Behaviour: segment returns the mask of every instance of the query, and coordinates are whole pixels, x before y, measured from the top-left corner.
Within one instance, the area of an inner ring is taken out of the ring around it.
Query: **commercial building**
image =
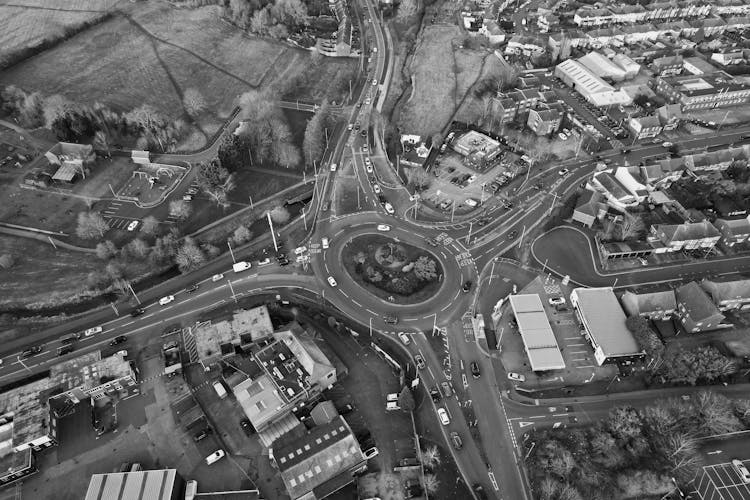
[[[342,417],[338,416],[328,423],[315,426],[303,436],[293,436],[279,439],[270,450],[270,456],[273,463],[278,469],[291,500],[308,500],[323,499],[354,481],[354,475],[366,469],[367,462],[348,424]]]
[[[577,288],[572,291],[570,298],[578,319],[583,328],[583,334],[593,347],[596,361],[601,367],[604,363],[621,362],[627,363],[641,359],[646,356],[625,324],[626,317],[611,287],[606,288]]]
[[[626,71],[618,65],[595,50],[579,58],[578,62],[585,66],[589,70],[600,78],[607,79],[617,82],[623,81],[626,77]]]
[[[625,54],[618,53],[613,56],[612,61],[620,67],[624,72],[624,76],[625,80],[634,78],[639,73],[640,69],[640,64],[639,64]]]
[[[198,323],[189,329],[188,335],[193,337],[195,341],[195,349],[193,362],[199,362],[206,368],[225,357],[234,355],[235,348],[245,345],[271,335],[274,330],[266,305],[247,310],[239,310],[234,312],[231,320],[225,320],[215,323],[209,321]]]
[[[547,109],[534,109],[530,110],[527,122],[527,126],[538,136],[548,136],[558,131],[561,125],[563,114],[557,109],[549,108]]]
[[[569,59],[557,65],[555,69],[555,75],[561,79],[579,93],[590,102],[596,106],[603,106],[624,104],[628,104],[633,101],[628,94],[623,91],[615,89],[579,62],[571,59]]]
[[[750,98],[750,85],[737,80],[724,72],[719,72],[711,74],[671,77],[659,77],[656,81],[656,91],[671,102],[680,104],[683,110],[709,109],[718,107],[733,106],[747,103]]]
[[[51,165],[55,165],[59,167],[52,177],[52,180],[68,183],[72,183],[79,177],[85,177],[86,170],[94,161],[96,157],[92,146],[72,143],[59,142],[43,155]]]
[[[520,295],[510,295],[509,300],[524,346],[532,371],[545,371],[565,368],[565,364],[556,339],[549,322],[539,295],[535,294],[524,294]]]
[[[701,57],[694,56],[692,57],[688,57],[683,60],[683,69],[693,75],[703,75],[715,73],[721,71],[715,66]]]
[[[720,464],[708,465],[701,468],[692,482],[696,493],[699,500],[738,500],[750,498],[750,485],[743,478],[731,462]],[[750,460],[744,460],[743,464],[750,469]]]
[[[618,210],[623,211],[628,207],[637,205],[643,201],[643,196],[639,191],[633,192],[625,186],[613,171],[608,170],[606,171],[600,171],[595,173],[590,180],[590,184],[603,195],[609,205]]]
[[[683,327],[687,332],[694,333],[714,330],[721,327],[724,316],[700,286],[695,282],[690,282],[676,289],[675,293],[678,305],[677,314]]]
[[[500,142],[486,135],[474,130],[470,130],[454,140],[451,146],[456,152],[466,157],[473,162],[480,163],[490,161],[498,156],[501,152]]]

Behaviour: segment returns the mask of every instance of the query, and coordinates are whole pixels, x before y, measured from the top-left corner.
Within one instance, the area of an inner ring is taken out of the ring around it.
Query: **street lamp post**
[[[231,282],[231,280],[227,279],[233,299],[235,302],[236,304],[237,302],[237,298]]]
[[[19,355],[17,358],[18,362],[23,366],[23,368],[30,372],[31,372],[30,368],[25,364]]]
[[[233,263],[236,263],[235,257],[231,246],[230,239],[227,239],[227,243],[230,253],[230,255],[233,261]]]

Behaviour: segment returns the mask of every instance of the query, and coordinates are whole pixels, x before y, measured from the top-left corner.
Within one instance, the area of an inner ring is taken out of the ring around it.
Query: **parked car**
[[[440,401],[441,399],[440,390],[436,387],[434,387],[430,389],[430,395],[432,400],[436,403]]]
[[[214,432],[213,431],[210,427],[206,427],[199,431],[193,438],[195,442],[198,442],[204,439]]]
[[[224,451],[220,449],[216,451],[207,457],[206,458],[205,460],[208,465],[212,465],[214,463],[218,461],[226,455]]]
[[[133,221],[131,221],[127,227],[127,230],[130,231],[134,231],[138,225],[139,223],[138,219]]]
[[[526,377],[522,375],[514,372],[509,372],[507,376],[509,380],[517,381],[520,382],[524,382]]]
[[[249,419],[242,419],[240,422],[240,426],[243,430],[245,434],[249,436],[250,435],[254,433],[254,430],[251,423]]]
[[[450,435],[451,441],[455,449],[458,450],[462,449],[462,441],[458,433],[454,431],[450,433]]]
[[[447,412],[443,407],[437,409],[438,416],[441,423],[446,426],[450,424],[450,419]]]
[[[564,297],[557,296],[555,297],[551,297],[548,299],[548,303],[553,306],[561,304],[565,304],[566,301]]]
[[[379,454],[377,447],[372,447],[363,452],[363,453],[366,459],[368,459],[368,460],[373,458]]]
[[[417,354],[416,356],[415,354],[415,359],[418,369],[425,369],[426,365],[424,359],[421,355]]]
[[[405,333],[403,332],[399,332],[398,335],[399,338],[405,346],[410,344],[410,340],[409,336]]]
[[[746,483],[750,483],[750,472],[740,459],[732,459],[732,465],[733,465],[743,481]]]
[[[451,396],[452,394],[451,388],[448,382],[444,381],[442,382],[441,383],[441,388],[443,395],[443,397],[447,398]]]

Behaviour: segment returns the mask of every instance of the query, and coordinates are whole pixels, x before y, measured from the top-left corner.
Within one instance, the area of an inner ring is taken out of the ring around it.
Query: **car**
[[[514,230],[507,234],[509,239],[514,239],[517,237],[518,233],[518,231],[516,230]]]
[[[207,457],[206,458],[205,460],[208,465],[210,465],[216,462],[222,458],[226,455],[224,451],[220,449],[216,451]]]
[[[170,325],[169,325],[163,329],[162,337],[163,336],[167,336],[181,333],[182,332],[182,328],[181,324],[177,323],[174,324]]]
[[[323,203],[322,207],[322,211],[328,211],[330,208],[330,203],[332,203],[328,200],[327,200]]]
[[[382,191],[379,185],[377,184],[373,184],[373,190],[376,194],[380,194]]]
[[[245,434],[249,436],[250,435],[254,433],[254,430],[251,423],[249,419],[243,419],[241,420],[240,421],[240,426],[243,430]]]
[[[467,281],[463,283],[462,288],[463,292],[467,293],[471,290],[473,285],[472,281]]]
[[[22,352],[20,356],[21,359],[26,359],[33,356],[40,354],[42,352],[43,348],[42,346],[32,346],[27,348],[23,351]]]
[[[307,248],[305,246],[301,246],[294,249],[294,254],[298,256],[304,254],[306,251],[307,253]]]
[[[472,487],[478,500],[486,500],[489,498],[488,497],[482,485],[478,483],[474,483]]]
[[[109,345],[114,346],[118,345],[127,341],[127,337],[123,335],[120,335],[114,338],[113,338]]]
[[[349,131],[353,130],[354,125],[351,123],[350,122],[347,126],[347,130]]]
[[[393,215],[395,212],[393,207],[389,202],[385,202],[387,203],[384,203],[384,208],[385,210],[389,215]]]
[[[509,372],[507,376],[509,380],[511,380],[519,382],[524,382],[526,377],[522,375],[514,372]]]
[[[363,145],[361,149],[362,152],[368,152],[368,147],[367,145]]]
[[[456,450],[460,450],[462,447],[462,441],[458,433],[454,431],[450,433],[451,442]]]
[[[481,226],[480,227],[484,226],[489,223],[489,219],[484,218],[477,221],[477,226]]]
[[[373,167],[371,163],[367,163],[369,164],[366,164],[366,172],[369,173],[373,173]]]
[[[425,369],[426,365],[424,359],[421,355],[417,354],[416,356],[415,354],[415,359],[418,369]]]
[[[662,143],[662,147],[667,148],[673,147],[675,145],[671,142],[666,141]]]
[[[353,405],[349,404],[347,404],[336,408],[340,416],[341,415],[346,415],[352,413],[355,409]]]
[[[750,483],[750,472],[740,459],[733,459],[731,462],[742,479],[746,483]]]
[[[355,121],[354,129],[359,131],[361,126],[359,121],[357,121],[356,123]]]
[[[207,428],[204,428],[196,434],[193,438],[195,442],[199,442],[207,437],[213,433],[213,430],[209,427],[205,427]]]
[[[56,352],[57,356],[62,356],[66,354],[70,353],[74,351],[74,346],[70,344],[68,344],[62,346],[58,348]]]
[[[192,196],[187,194],[186,194],[181,198],[185,201],[189,201],[188,202],[192,201]]]
[[[444,381],[442,382],[441,383],[441,388],[443,395],[443,397],[450,397],[452,394],[451,388],[448,382]]]
[[[147,311],[143,308],[135,308],[130,312],[131,317],[136,317],[141,315],[145,313]]]
[[[561,176],[564,176],[568,174],[570,172],[569,169],[565,168],[558,170],[558,174]]]
[[[425,240],[427,244],[433,247],[437,247],[438,246],[438,242],[431,238],[428,238]]]
[[[363,453],[366,459],[368,459],[368,460],[373,458],[379,454],[377,447],[372,447],[363,452]]]
[[[103,331],[103,327],[99,326],[95,327],[93,327],[86,330],[83,333],[84,336],[87,337],[91,336],[95,334],[100,333]]]
[[[330,167],[330,171],[333,172],[335,172],[337,169],[337,164],[335,163],[331,163]]]
[[[558,305],[567,303],[564,297],[557,296],[555,297],[551,297],[548,299],[548,303],[552,306]]]
[[[568,139],[567,135],[562,132],[561,132],[557,134],[560,139],[564,141]]]
[[[409,345],[411,341],[411,340],[407,334],[403,332],[399,332],[398,335],[399,339],[401,340],[404,345]]]
[[[212,281],[215,282],[222,280],[224,277],[224,275],[222,274],[216,274],[211,277]]]
[[[173,295],[169,295],[164,297],[163,297],[159,300],[159,304],[163,306],[168,304],[172,302],[175,299]]]
[[[134,231],[138,225],[139,223],[138,219],[133,221],[131,221],[127,227],[127,230],[130,231]]]
[[[280,266],[287,266],[290,262],[285,256],[283,257],[277,257],[277,262],[279,265]]]
[[[399,397],[398,393],[389,393],[386,398],[387,402],[393,402],[398,401],[398,397]]]
[[[397,316],[385,316],[383,319],[384,322],[388,324],[397,324],[398,322],[399,321]]]
[[[322,248],[324,249],[328,249],[329,247],[330,242],[328,238],[329,237],[322,237],[321,242]]]
[[[367,131],[364,129],[363,128],[360,132],[360,136],[363,137],[367,137]],[[362,151],[367,152],[367,146],[363,146]]]
[[[437,412],[441,423],[445,426],[446,426],[450,424],[450,419],[447,412],[443,407],[437,409]]]
[[[389,402],[387,402],[386,407],[386,411],[394,411],[399,410],[401,409],[397,402],[393,401]]]
[[[372,85],[374,86],[378,85],[377,79],[373,79],[372,81]]]
[[[473,377],[475,378],[479,378],[480,376],[480,369],[478,363],[474,361],[470,363],[470,369]]]
[[[198,290],[199,288],[199,284],[195,283],[197,284],[193,284],[187,287],[185,290],[186,293],[192,293]]]
[[[377,226],[377,230],[380,231],[385,232],[390,231],[391,227],[388,225],[384,224],[380,224]]]
[[[369,105],[371,103],[371,99],[369,98],[370,97],[366,98],[364,103],[366,104],[364,105]]]
[[[430,395],[432,400],[436,403],[440,401],[441,399],[440,390],[436,387],[434,387],[430,389]]]
[[[261,267],[272,264],[271,263],[271,259],[270,258],[266,258],[257,262],[257,266]]]
[[[337,286],[337,282],[336,281],[332,276],[328,276],[327,280],[329,284],[331,287],[335,287]]]

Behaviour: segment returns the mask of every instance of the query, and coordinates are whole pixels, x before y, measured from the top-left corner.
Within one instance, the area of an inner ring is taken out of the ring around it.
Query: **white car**
[[[207,457],[206,458],[205,460],[208,465],[210,465],[216,462],[225,456],[225,452],[221,449],[216,451]]]
[[[336,163],[332,163],[330,166],[330,170],[331,172],[335,172],[337,169],[337,165]]]
[[[567,303],[566,302],[565,298],[557,296],[558,297],[551,297],[548,299],[548,303],[552,306],[559,305]]]
[[[365,105],[369,105],[371,103],[371,99],[369,97],[365,99],[365,102],[364,100]]]
[[[366,172],[369,173],[373,173],[373,167],[371,163],[367,163],[366,166]]]
[[[379,185],[377,184],[373,184],[373,190],[376,194],[380,194],[382,191]]]
[[[440,420],[443,425],[446,426],[450,424],[450,420],[446,410],[443,408],[438,408],[437,411]]]
[[[322,248],[324,249],[328,249],[329,247],[329,240],[327,237],[323,237],[321,240]]]
[[[164,297],[163,297],[159,300],[159,304],[163,306],[168,304],[172,302],[175,299],[173,295],[169,295]]]
[[[386,407],[386,411],[396,411],[401,409],[397,401],[393,401],[391,402],[387,402]]]
[[[353,130],[353,124],[351,123],[350,122],[347,126],[347,130],[349,131]]]
[[[563,132],[559,132],[561,133],[558,133],[558,137],[562,140],[564,141],[567,140],[568,137]]]
[[[93,327],[88,329],[84,331],[84,336],[87,337],[91,336],[95,334],[100,333],[103,331],[103,327],[99,326],[95,327]]]
[[[271,264],[271,260],[270,258],[266,258],[258,262],[257,265],[260,267],[265,266]]]
[[[131,221],[127,227],[127,230],[130,231],[134,231],[138,225],[139,223],[138,219],[133,221]]]
[[[398,335],[399,338],[405,346],[410,344],[410,340],[409,336],[405,333],[403,332],[399,332]]]
[[[328,282],[331,287],[336,287],[337,285],[337,283],[335,279],[331,276],[330,275],[327,279]]]
[[[377,226],[377,230],[385,232],[390,231],[391,227],[388,225],[384,224],[380,224]]]
[[[300,255],[304,254],[307,250],[308,249],[304,246],[299,247],[295,248],[294,253],[299,256]]]
[[[378,85],[377,79],[373,79],[372,81],[372,85],[374,86]]]
[[[212,281],[215,282],[222,280],[224,277],[224,275],[222,274],[216,274],[212,276]]]
[[[384,205],[384,208],[386,212],[390,215],[393,215],[395,212],[393,207],[390,203],[386,202]]]
[[[387,396],[387,402],[394,402],[398,401],[398,393],[389,393]]]
[[[366,459],[371,459],[378,455],[379,453],[377,447],[372,447],[363,452]]]
[[[515,381],[522,382],[526,381],[525,380],[525,376],[522,375],[514,372],[509,372],[507,376],[508,376],[508,379]]]
[[[732,464],[735,468],[742,479],[744,483],[750,483],[750,472],[740,459],[733,459]]]
[[[564,168],[564,169],[559,170],[558,173],[560,176],[564,176],[568,174],[569,173],[569,169]]]
[[[368,147],[367,145],[363,145],[361,149],[361,151],[366,153],[367,151],[368,153]]]

